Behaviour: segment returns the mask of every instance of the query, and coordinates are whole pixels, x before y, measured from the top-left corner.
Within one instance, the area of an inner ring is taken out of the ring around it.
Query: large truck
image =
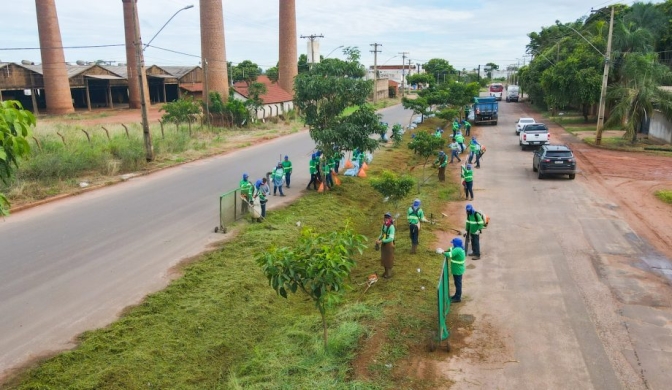
[[[487,124],[492,124],[497,125],[498,117],[498,103],[495,97],[490,96],[488,97],[474,97],[474,102],[472,106],[473,119],[474,125]]]

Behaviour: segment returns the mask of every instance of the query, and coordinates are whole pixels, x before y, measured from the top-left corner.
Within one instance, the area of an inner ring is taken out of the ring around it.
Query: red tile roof
[[[260,75],[256,81],[265,84],[268,91],[260,97],[265,104],[271,104],[292,101],[293,97],[290,93],[284,90],[276,83],[272,83],[268,77],[264,75]],[[247,98],[248,98],[248,87],[246,83],[241,81],[234,84],[234,88],[238,93]]]
[[[392,87],[397,87],[401,84],[400,83],[390,79],[389,81],[388,79],[388,85]]]
[[[203,90],[203,83],[186,83],[182,84],[179,84],[180,88],[184,89],[190,92],[202,92]]]

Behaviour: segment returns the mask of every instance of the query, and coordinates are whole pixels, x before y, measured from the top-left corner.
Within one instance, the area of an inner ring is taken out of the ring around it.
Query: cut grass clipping
[[[435,252],[434,230],[443,230],[442,224],[422,226],[419,254],[411,256],[405,210],[415,197],[421,197],[426,215],[439,216],[447,198],[456,199],[458,187],[450,182],[438,185],[435,178],[423,187],[420,196],[414,192],[395,211],[370,185],[368,179],[343,177],[343,185],[325,194],[310,193],[284,209],[270,212],[266,222],[258,224],[241,223],[239,236],[219,249],[184,267],[184,276],[174,281],[164,290],[151,295],[110,326],[83,334],[76,349],[60,354],[23,373],[6,385],[11,389],[137,389],[142,388],[209,389],[342,389],[433,388],[434,383],[423,383],[405,374],[403,361],[411,351],[425,348],[428,333],[436,330],[436,287],[442,259]],[[369,245],[351,275],[353,290],[347,293],[343,303],[328,310],[329,348],[325,351],[322,342],[321,319],[312,301],[299,294],[284,299],[276,295],[254,260],[255,255],[272,245],[294,245],[298,236],[297,222],[324,233],[343,226],[347,219],[353,229],[369,238]],[[393,279],[379,281],[363,294],[368,275],[380,271],[380,252],[373,251],[373,243],[379,232],[385,211],[402,214],[397,223],[396,265]],[[404,145],[398,149],[377,152],[368,173],[371,178],[388,168],[404,174],[417,162],[405,145],[408,139],[407,133]],[[358,351],[368,358],[354,364]],[[428,129],[440,123],[428,121]]]
[[[662,201],[668,204],[672,204],[672,190],[660,190],[655,192],[656,197]]]

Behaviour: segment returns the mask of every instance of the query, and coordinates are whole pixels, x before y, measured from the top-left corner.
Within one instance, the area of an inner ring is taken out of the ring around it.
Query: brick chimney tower
[[[137,3],[137,0],[122,0],[123,4],[124,26],[128,80],[129,102],[129,108],[134,109],[141,109],[141,102],[139,84],[137,56],[135,44],[135,27],[137,24],[139,30],[139,21],[136,25],[134,18],[135,18],[134,5],[133,3]],[[138,30],[138,37],[140,33]]]
[[[294,79],[298,73],[297,40],[296,21],[295,0],[279,0],[279,56],[278,83],[282,89],[294,95]]]
[[[228,100],[229,88],[227,63],[226,58],[224,26],[222,0],[199,0],[200,8],[201,43],[202,63],[205,71],[209,92],[220,92],[223,101]],[[204,95],[204,99],[209,98]]]
[[[74,110],[65,60],[63,48],[56,8],[55,0],[35,0],[43,73],[47,112],[51,114],[62,114],[73,113]]]

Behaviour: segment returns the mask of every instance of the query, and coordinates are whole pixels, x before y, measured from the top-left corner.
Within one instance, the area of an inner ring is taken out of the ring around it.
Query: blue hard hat
[[[472,205],[471,204],[467,204],[466,207],[466,211],[469,212],[473,212],[474,210]]]
[[[466,167],[469,171],[470,170],[472,169],[472,164],[467,164]]]
[[[454,248],[455,247],[463,248],[463,242],[461,238],[460,237],[456,237],[451,241]]]
[[[284,159],[287,160],[288,158],[287,154],[286,156],[285,154]]]
[[[413,203],[413,207],[420,207],[421,203],[420,199],[415,199]]]
[[[243,180],[247,180],[249,177],[247,173],[244,173],[243,176]]]

